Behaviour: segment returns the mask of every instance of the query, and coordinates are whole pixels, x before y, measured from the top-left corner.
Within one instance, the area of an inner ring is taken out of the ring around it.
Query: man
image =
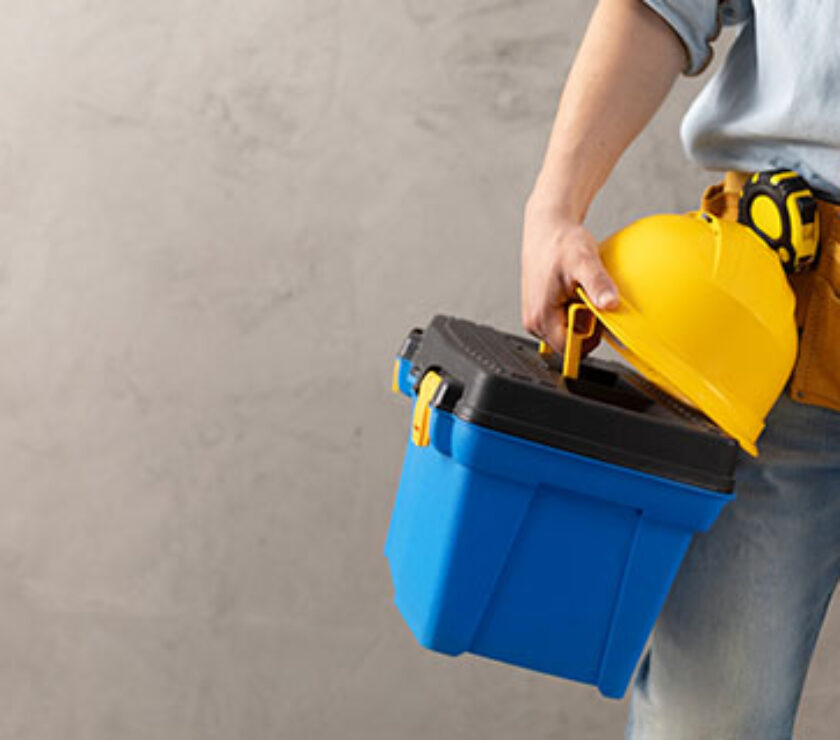
[[[584,224],[587,209],[623,151],[650,120],[679,74],[698,74],[706,65],[721,24],[741,24],[741,30],[726,60],[689,110],[681,130],[688,154],[708,168],[730,170],[724,184],[708,191],[703,206],[729,219],[745,172],[783,167],[798,170],[819,194],[823,233],[818,271],[795,280],[801,352],[789,387],[769,415],[757,461],[743,455],[737,470],[736,497],[709,533],[696,537],[673,588],[635,682],[627,738],[681,740],[779,740],[790,737],[812,650],[840,572],[840,254],[840,208],[831,203],[840,193],[840,3],[817,0],[601,0],[596,8],[563,91],[544,162],[525,209],[522,254],[522,316],[525,329],[562,351],[565,329],[564,306],[579,284],[602,310],[617,306],[619,292],[599,261],[597,243]]]

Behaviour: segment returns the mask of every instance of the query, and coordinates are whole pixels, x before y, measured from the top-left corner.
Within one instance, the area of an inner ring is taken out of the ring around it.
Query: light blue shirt
[[[706,168],[751,171],[781,167],[797,170],[815,188],[836,197],[840,196],[840,0],[642,0],[672,27],[686,47],[688,61],[684,72],[688,75],[700,74],[712,57],[711,45],[722,25],[741,25],[738,36],[719,70],[714,74],[686,113],[681,128],[682,142],[689,156]]]

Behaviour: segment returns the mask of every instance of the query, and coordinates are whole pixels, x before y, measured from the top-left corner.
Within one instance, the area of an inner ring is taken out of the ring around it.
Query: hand
[[[575,289],[579,284],[599,309],[610,309],[618,307],[618,290],[604,268],[598,255],[598,245],[593,235],[576,219],[563,215],[561,209],[531,197],[525,210],[521,263],[521,305],[523,326],[528,332],[545,341],[558,353],[563,353],[566,333],[566,305],[575,295]],[[599,339],[598,334],[584,344],[584,353],[593,350]]]

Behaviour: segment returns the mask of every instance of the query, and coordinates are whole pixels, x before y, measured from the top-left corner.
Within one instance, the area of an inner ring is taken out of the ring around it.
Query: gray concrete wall
[[[447,659],[418,649],[393,608],[383,547],[408,421],[408,403],[389,394],[392,355],[407,330],[443,310],[517,330],[519,219],[562,83],[591,5],[570,0],[356,0],[125,0],[118,2],[6,0],[0,4],[0,476],[0,592],[3,606],[0,633],[1,740],[385,739],[620,738],[626,706],[600,699],[593,690],[473,658]],[[650,211],[691,208],[708,176],[682,159],[676,123],[699,83],[683,81],[653,126],[630,152],[592,212],[592,228],[600,235]],[[828,740],[840,720],[836,675],[840,622],[832,616],[810,679],[801,722],[802,738]]]

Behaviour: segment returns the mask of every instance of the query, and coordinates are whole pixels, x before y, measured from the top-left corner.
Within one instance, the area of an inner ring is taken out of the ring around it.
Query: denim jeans
[[[714,526],[693,541],[656,626],[651,646],[640,667],[633,688],[626,738],[634,740],[789,740],[811,655],[840,571],[840,412],[795,403],[785,395],[776,403],[759,442],[760,456],[756,460],[742,454],[736,474],[736,499],[725,508]]]

